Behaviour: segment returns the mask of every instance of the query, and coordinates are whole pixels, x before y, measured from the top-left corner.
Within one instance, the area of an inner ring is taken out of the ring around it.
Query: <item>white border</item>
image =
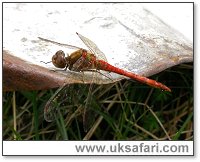
[[[193,155],[193,141],[3,141],[3,155]],[[79,149],[79,151],[76,150]]]

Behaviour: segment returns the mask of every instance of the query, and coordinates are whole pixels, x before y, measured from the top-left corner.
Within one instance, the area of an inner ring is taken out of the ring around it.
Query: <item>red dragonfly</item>
[[[158,88],[162,90],[171,92],[171,89],[161,83],[143,76],[138,75],[131,72],[129,72],[119,68],[112,65],[107,62],[104,53],[100,51],[100,50],[95,43],[94,43],[89,39],[78,33],[76,33],[86,46],[89,48],[90,52],[84,49],[74,46],[60,43],[43,38],[39,37],[38,38],[44,41],[45,41],[61,46],[62,46],[79,49],[77,50],[66,57],[64,52],[61,50],[57,51],[55,55],[53,55],[52,60],[53,65],[58,68],[63,68],[78,72],[89,71],[98,71],[102,70],[119,74],[130,78],[153,87]],[[59,88],[56,92],[50,99],[47,103],[44,110],[44,116],[47,121],[51,121],[54,117],[53,113],[55,110],[56,105],[52,103],[61,95],[59,95],[63,90],[65,86],[64,84],[63,87]]]

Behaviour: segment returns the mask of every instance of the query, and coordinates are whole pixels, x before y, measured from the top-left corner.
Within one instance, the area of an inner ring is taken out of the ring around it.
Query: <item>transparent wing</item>
[[[76,33],[79,37],[89,49],[96,57],[98,60],[103,60],[107,62],[107,60],[105,54],[98,48],[96,44],[89,39],[85,37],[78,33]]]
[[[38,37],[40,40],[52,43],[60,46],[65,47],[72,49],[82,49],[79,47],[67,44],[61,43],[47,39],[46,38]]]
[[[83,114],[83,127],[85,132],[87,132],[91,127],[94,123],[95,121],[95,117],[96,119],[97,113],[95,111],[96,107],[97,109],[97,104],[94,93],[95,84],[94,83],[96,78],[97,80],[97,73],[93,73],[93,75],[91,83],[89,87],[88,88],[87,96],[85,102],[85,106]]]
[[[59,118],[59,114],[63,114],[62,115],[67,122],[68,123],[72,122],[74,118],[81,114],[83,115],[83,128],[85,132],[87,132],[94,122],[96,116],[93,105],[94,101],[92,96],[93,90],[93,84],[87,85],[79,84],[77,85],[63,86],[58,89],[54,94],[48,101],[45,106],[44,111],[44,118],[47,122],[51,122],[55,120],[57,118]],[[77,113],[77,109],[79,109],[80,110],[81,107],[81,111],[79,111],[81,113]]]
[[[97,60],[103,60],[107,62],[108,62],[104,53],[98,48],[96,44],[89,39],[78,33],[76,33],[79,37],[90,50],[90,51],[96,56]],[[104,71],[103,74],[104,76],[111,79],[112,81],[112,75],[111,77],[110,72],[106,71]]]
[[[50,122],[54,121],[57,116],[58,110],[59,108],[60,110],[62,105],[63,106],[67,100],[69,96],[70,95],[68,95],[70,91],[69,89],[70,87],[66,85],[62,85],[64,86],[60,87],[48,101],[45,106],[44,111],[44,119],[49,122]]]
[[[44,111],[44,118],[47,122],[51,122],[59,118],[60,114],[61,114],[66,122],[67,126],[73,122],[75,118],[76,118],[82,114],[83,114],[84,110],[83,110],[85,103],[85,101],[87,97],[84,93],[87,92],[87,86],[83,84],[76,84],[72,85],[67,85],[60,87],[48,101],[45,106]]]

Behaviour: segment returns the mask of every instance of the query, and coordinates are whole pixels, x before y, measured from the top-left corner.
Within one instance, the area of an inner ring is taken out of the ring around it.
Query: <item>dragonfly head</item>
[[[68,67],[68,65],[65,58],[65,53],[61,50],[58,51],[53,55],[52,60],[53,65],[58,68],[64,68]]]

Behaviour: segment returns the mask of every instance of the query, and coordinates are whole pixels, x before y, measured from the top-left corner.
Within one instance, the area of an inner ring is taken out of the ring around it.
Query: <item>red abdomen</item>
[[[154,80],[138,75],[124,70],[118,68],[113,66],[102,60],[98,60],[96,61],[97,63],[97,69],[99,70],[103,70],[116,73],[122,75],[123,75],[132,79],[143,83],[149,85],[153,87],[162,89],[163,90],[171,92],[171,89],[166,86],[163,84]]]

